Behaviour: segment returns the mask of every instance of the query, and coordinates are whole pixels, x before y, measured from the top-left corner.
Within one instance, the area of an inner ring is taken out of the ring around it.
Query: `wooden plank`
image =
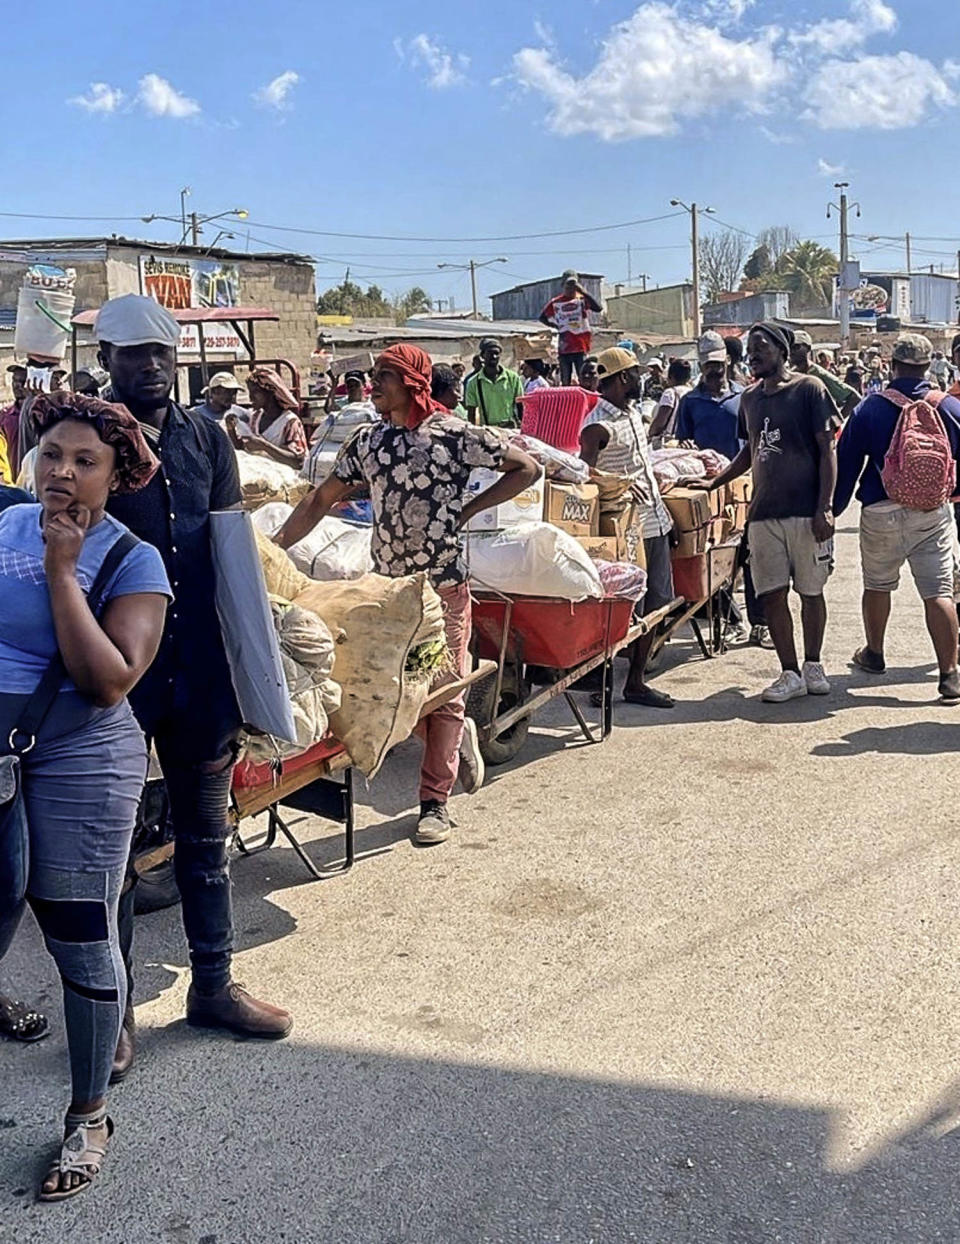
[[[476,669],[463,678],[444,685],[428,695],[421,712],[421,719],[456,697],[461,692],[473,684],[495,674],[497,669],[497,664],[492,660],[483,659],[479,661]]]

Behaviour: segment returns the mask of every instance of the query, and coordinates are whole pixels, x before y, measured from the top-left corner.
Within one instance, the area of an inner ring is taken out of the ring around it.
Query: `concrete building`
[[[257,358],[287,358],[300,369],[306,392],[306,378],[316,340],[315,270],[311,260],[296,254],[253,254],[210,248],[145,242],[113,238],[22,240],[0,243],[0,376],[6,384],[5,366],[14,359],[14,334],[18,296],[27,270],[36,265],[75,270],[75,313],[100,307],[107,299],[129,293],[148,293],[169,307],[229,306],[256,306],[270,309],[279,316],[279,322],[258,324],[255,341]],[[205,348],[211,370],[227,367],[245,375],[247,353],[227,323],[205,325]],[[181,364],[180,393],[194,399],[201,386],[197,329],[184,330],[179,355]],[[94,362],[97,347],[90,332],[78,335],[80,364]]]
[[[509,320],[514,321],[537,320],[546,304],[556,295],[562,292],[562,275],[547,279],[521,284],[491,296],[494,320]],[[598,274],[580,273],[580,284],[602,306],[603,276]],[[601,315],[590,313],[591,322],[600,325],[603,319]]]
[[[960,285],[956,276],[933,272],[885,273],[861,270],[861,279],[865,288],[878,287],[888,295],[886,307],[880,309],[880,313],[895,317],[905,324],[955,324],[958,320],[958,300]],[[871,311],[876,312],[876,306],[860,305],[856,293],[852,300],[852,319],[871,319]]]
[[[633,333],[651,333],[670,338],[689,339],[693,334],[693,287],[689,282],[675,285],[645,290],[631,290],[607,299],[606,306],[608,323],[615,328]]]

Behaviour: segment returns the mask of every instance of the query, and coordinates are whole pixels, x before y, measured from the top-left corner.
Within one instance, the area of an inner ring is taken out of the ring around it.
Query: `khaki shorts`
[[[939,598],[954,599],[953,564],[953,509],[948,503],[933,511],[911,510],[890,501],[864,508],[861,513],[860,542],[864,589],[890,593],[898,588],[903,564],[908,563],[919,593],[923,600]]]
[[[822,595],[834,565],[832,540],[823,545],[814,540],[811,518],[792,518],[751,521],[748,532],[751,571],[757,596],[761,596],[789,587],[791,582],[799,595],[814,597]]]

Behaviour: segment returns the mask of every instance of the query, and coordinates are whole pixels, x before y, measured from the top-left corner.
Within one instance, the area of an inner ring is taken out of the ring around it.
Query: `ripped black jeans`
[[[198,762],[183,753],[182,725],[174,733],[167,728],[157,729],[152,737],[167,789],[175,843],[174,864],[194,984],[200,993],[214,993],[230,982],[233,941],[233,921],[227,845],[229,840],[228,805],[233,767],[236,756],[236,736],[230,736],[218,750],[218,756],[214,761]],[[133,1000],[132,962],[135,884],[121,896],[119,914],[120,946],[127,972],[128,999]]]

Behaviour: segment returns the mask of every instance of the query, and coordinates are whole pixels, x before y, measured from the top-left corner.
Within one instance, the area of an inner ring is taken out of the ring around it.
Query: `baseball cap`
[[[603,377],[610,377],[629,369],[640,366],[636,357],[632,352],[619,347],[610,347],[598,354],[597,359],[598,374]]]
[[[648,368],[655,367],[659,367],[662,371],[665,367],[665,363],[662,357],[657,356],[649,359],[646,365]]]
[[[109,343],[117,347],[125,347],[156,343],[170,347],[176,347],[180,334],[180,326],[170,312],[152,298],[143,295],[129,294],[112,299],[103,304],[98,313],[94,327],[94,334],[98,341]]]
[[[723,337],[719,333],[710,331],[703,334],[698,341],[698,356],[701,364],[709,362],[719,362],[728,363],[727,355]]]
[[[12,363],[6,367],[6,372],[9,373],[20,371],[27,372],[27,364],[23,363]]]
[[[577,271],[572,269],[566,269],[562,275],[561,280],[565,282],[569,280],[579,280],[579,276]]]
[[[210,389],[218,387],[227,389],[240,390],[241,384],[232,373],[226,371],[222,371],[213,375],[210,379],[206,387],[201,391],[206,394]]]
[[[894,346],[892,356],[893,361],[913,365],[927,365],[931,362],[932,354],[932,345],[929,339],[921,334],[906,333],[899,336]]]
[[[798,330],[794,332],[794,345],[812,347],[814,343],[810,334],[802,330]]]

